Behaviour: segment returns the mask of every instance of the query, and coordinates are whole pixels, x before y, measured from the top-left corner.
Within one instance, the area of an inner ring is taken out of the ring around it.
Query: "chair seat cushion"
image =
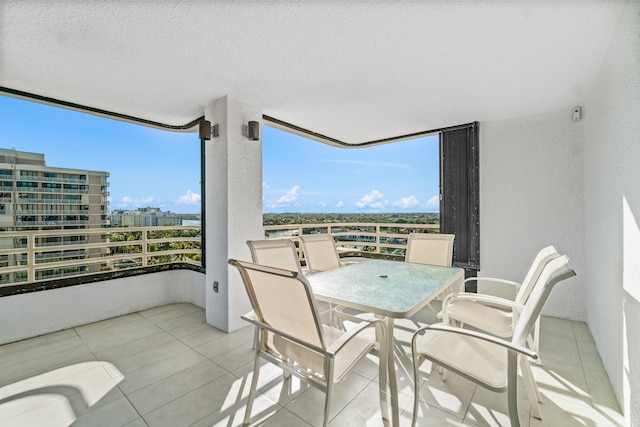
[[[476,302],[467,300],[453,300],[447,306],[447,313],[449,318],[497,336],[502,337],[511,337],[513,333],[513,317],[512,312],[501,310],[491,306]]]
[[[506,391],[506,379],[507,351],[504,347],[479,339],[455,333],[432,330],[427,330],[424,335],[419,336],[416,343],[417,353],[427,359],[451,371],[459,374],[475,382],[480,382],[494,391]]]

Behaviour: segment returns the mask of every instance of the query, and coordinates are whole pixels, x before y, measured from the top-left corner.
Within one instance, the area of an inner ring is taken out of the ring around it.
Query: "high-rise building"
[[[112,211],[110,218],[111,227],[138,227],[177,226],[184,225],[182,216],[168,211],[164,213],[160,208],[150,207],[146,207],[135,210],[116,210]]]
[[[100,248],[73,250],[72,244],[100,243],[102,236],[77,233],[52,233],[48,235],[39,232],[51,230],[78,230],[108,226],[108,172],[102,172],[46,166],[44,154],[24,152],[8,149],[0,149],[0,249],[16,248],[27,244],[27,233],[23,236],[16,236],[16,232],[37,232],[35,246],[69,247],[69,250],[59,249],[48,254],[44,251],[39,257],[54,259],[83,259],[95,255],[91,251],[100,251]],[[6,255],[1,255],[0,264],[5,266],[20,265],[25,260],[11,259]],[[2,236],[3,233],[13,233],[12,237]]]

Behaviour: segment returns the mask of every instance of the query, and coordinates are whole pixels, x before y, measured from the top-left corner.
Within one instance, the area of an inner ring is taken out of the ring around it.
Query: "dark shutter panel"
[[[478,122],[463,127],[442,131],[440,140],[441,150],[441,188],[440,229],[441,233],[455,234],[453,261],[453,265],[464,268],[467,277],[476,276],[480,266],[479,213],[479,153]]]

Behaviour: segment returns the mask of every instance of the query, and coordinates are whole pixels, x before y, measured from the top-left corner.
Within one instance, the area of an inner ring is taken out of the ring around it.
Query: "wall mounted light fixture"
[[[247,139],[254,141],[256,141],[260,139],[260,127],[259,122],[255,121],[250,121],[248,122],[247,131]]]
[[[202,140],[210,140],[211,138],[211,122],[210,122],[206,120],[201,120],[199,123],[199,139]]]

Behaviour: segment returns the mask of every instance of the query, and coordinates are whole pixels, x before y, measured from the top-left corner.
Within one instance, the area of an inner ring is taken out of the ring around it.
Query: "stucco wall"
[[[584,291],[585,278],[583,244],[584,236],[583,137],[583,124],[571,121],[571,108],[518,119],[480,123],[480,204],[481,270],[478,275],[521,281],[539,250],[552,243],[560,253],[569,255],[572,267],[578,276],[557,286],[550,297],[542,313],[549,315],[577,320],[585,320]]]
[[[585,106],[585,145],[586,229],[585,244],[586,252],[587,320],[615,392],[623,407],[627,425],[640,425],[640,299],[640,55],[640,3],[630,0],[621,16]]]
[[[0,344],[11,342],[102,320],[166,304],[181,302],[187,302],[205,308],[204,274],[188,270],[175,270],[62,288],[0,298]]]
[[[219,136],[206,143],[206,209],[207,213],[206,230],[207,241],[206,276],[206,296],[207,322],[213,326],[225,331],[233,331],[247,325],[240,316],[251,310],[251,306],[238,271],[227,263],[229,258],[251,260],[250,253],[246,241],[250,239],[259,239],[263,237],[262,222],[262,141],[250,141],[243,134],[243,127],[251,120],[261,121],[262,114],[261,109],[231,97],[225,97],[215,101],[205,109],[205,116],[211,123],[220,125]],[[213,291],[213,282],[218,282],[218,292]]]

